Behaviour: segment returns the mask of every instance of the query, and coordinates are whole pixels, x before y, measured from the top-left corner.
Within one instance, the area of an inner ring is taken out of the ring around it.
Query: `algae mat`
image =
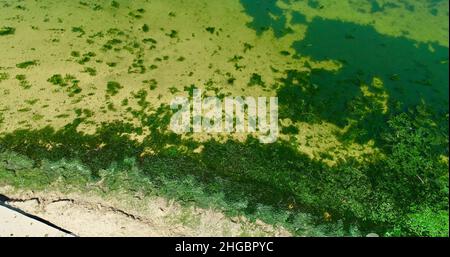
[[[356,98],[380,103],[385,113],[389,103],[415,104],[425,101],[439,110],[445,110],[448,102],[448,23],[448,1],[442,1],[294,1],[243,1],[2,1],[0,15],[2,31],[0,39],[1,62],[0,67],[0,124],[1,134],[20,129],[33,129],[51,126],[58,129],[79,117],[85,118],[77,129],[89,133],[100,123],[117,120],[131,122],[147,130],[136,113],[152,113],[163,104],[169,104],[175,95],[187,95],[193,87],[203,89],[206,95],[225,96],[279,96],[282,106],[301,105],[309,98],[321,125],[307,123],[308,108],[299,113],[282,115],[283,126],[295,128],[303,133],[284,133],[284,140],[294,140],[302,152],[318,157],[318,153],[330,152],[334,155],[358,155],[375,151],[371,142],[343,145],[336,137],[353,121],[362,118],[347,115],[348,102]],[[305,73],[312,89],[302,88],[303,96],[293,95],[285,85],[298,83],[298,73]],[[305,138],[313,138],[307,145]]]

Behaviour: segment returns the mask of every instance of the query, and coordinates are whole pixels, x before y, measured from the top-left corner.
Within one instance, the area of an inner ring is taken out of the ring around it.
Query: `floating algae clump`
[[[57,74],[53,75],[50,79],[46,80],[54,85],[66,86],[67,84],[64,80],[62,76],[63,75]]]
[[[65,75],[64,77],[60,74],[55,74],[47,80],[49,82],[54,85],[56,85],[62,87],[66,87],[65,91],[68,93],[69,97],[73,97],[76,93],[77,94],[81,93],[82,89],[78,86],[80,81],[78,80],[73,76],[69,74]]]
[[[107,93],[113,96],[117,94],[120,88],[121,90],[122,86],[120,84],[120,83],[113,81],[109,81],[107,84]]]
[[[207,31],[212,34],[214,34],[215,30],[215,28],[213,27],[207,27],[206,30]]]
[[[111,4],[111,6],[115,8],[119,8],[120,6],[120,4],[116,1],[112,1]]]
[[[166,37],[167,36],[171,38],[177,38],[178,34],[179,33],[175,30],[171,30],[171,32],[170,33],[166,33]]]
[[[80,57],[81,56],[79,51],[72,51],[71,54],[72,57]]]
[[[13,35],[15,32],[15,28],[11,27],[5,27],[7,26],[0,28],[0,36]]]
[[[26,76],[22,74],[17,74],[15,78],[19,81],[19,85],[24,89],[28,89],[31,88],[31,84],[26,80]]]
[[[5,80],[9,79],[9,74],[7,73],[0,73],[0,81],[1,83],[4,79]]]
[[[152,90],[156,89],[157,88],[157,84],[158,84],[156,80],[154,79],[150,79],[152,80],[145,80],[142,82],[146,85],[148,85],[149,89]]]
[[[265,84],[262,79],[261,75],[257,74],[258,73],[253,73],[248,84],[248,86],[253,86],[258,85],[264,87],[265,87]]]
[[[38,62],[35,60],[31,61],[27,61],[17,64],[16,65],[17,69],[18,68],[24,69],[27,68],[31,66],[35,66],[38,65]]]
[[[97,74],[97,70],[94,68],[90,67],[86,67],[83,71],[83,72],[87,73],[91,76],[96,76]]]
[[[77,33],[79,33],[79,36],[77,37],[81,37],[86,33],[82,27],[72,27],[72,32]]]

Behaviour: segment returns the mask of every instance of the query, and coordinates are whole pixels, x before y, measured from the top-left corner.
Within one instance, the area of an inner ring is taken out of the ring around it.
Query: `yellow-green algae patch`
[[[89,110],[88,120],[93,122],[80,126],[92,132],[95,124],[117,120],[137,121],[130,113],[130,109],[140,108],[133,96],[142,89],[147,93],[146,100],[150,104],[144,111],[149,112],[150,107],[155,108],[164,103],[168,104],[174,96],[169,89],[173,87],[175,92],[183,92],[185,87],[192,85],[204,89],[206,94],[218,93],[226,95],[272,96],[276,93],[272,88],[246,87],[252,74],[259,74],[269,86],[277,81],[273,70],[306,69],[302,60],[294,60],[279,51],[290,50],[291,38],[280,40],[269,34],[259,36],[251,29],[244,25],[252,20],[245,13],[238,1],[224,3],[220,1],[179,1],[175,4],[167,1],[154,1],[150,4],[145,1],[123,2],[118,9],[104,4],[102,9],[96,10],[73,1],[55,3],[51,1],[25,2],[26,10],[15,9],[13,3],[8,1],[9,7],[2,8],[0,17],[16,27],[16,32],[14,36],[0,42],[3,69],[7,69],[8,78],[25,72],[29,88],[18,87],[19,81],[7,80],[2,83],[2,93],[1,109],[9,110],[3,113],[2,133],[11,132],[20,128],[41,128],[49,125],[58,129],[77,117],[75,110]],[[24,70],[14,67],[25,58],[39,61],[39,66]],[[113,82],[123,85],[111,95],[107,88]],[[26,99],[39,98],[39,103],[27,109]],[[143,9],[139,19],[129,16],[129,11]],[[159,86],[151,89],[142,82],[153,80]],[[141,62],[146,72],[135,72]],[[313,67],[323,65],[319,62],[312,62]],[[140,28],[148,23],[145,32]],[[212,33],[208,28],[214,28],[216,33]],[[176,31],[176,36],[167,36]],[[325,62],[322,67],[328,69]],[[124,99],[129,103],[125,106]],[[326,131],[325,125],[321,130]]]

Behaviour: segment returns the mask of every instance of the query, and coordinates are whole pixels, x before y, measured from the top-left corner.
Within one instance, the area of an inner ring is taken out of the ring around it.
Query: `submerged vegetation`
[[[356,235],[370,231],[391,235],[448,236],[448,164],[440,157],[448,152],[448,128],[431,124],[430,114],[419,108],[406,113],[393,114],[388,120],[382,136],[384,155],[368,163],[359,163],[355,160],[348,160],[331,167],[297,152],[292,147],[279,143],[272,145],[261,145],[256,139],[249,138],[245,143],[232,142],[220,143],[213,140],[206,142],[202,153],[194,153],[199,143],[181,138],[172,134],[159,134],[167,124],[170,112],[160,109],[153,115],[148,116],[144,119],[153,122],[149,125],[153,136],[146,138],[141,144],[129,138],[128,134],[137,130],[133,125],[125,123],[104,124],[95,135],[84,135],[76,131],[81,118],[59,131],[48,128],[31,131],[21,130],[5,136],[0,143],[2,152],[1,181],[32,188],[42,188],[62,177],[65,185],[82,186],[99,181],[112,192],[120,189],[141,191],[146,194],[155,194],[178,199],[185,203],[195,203],[202,206],[219,208],[232,215],[244,214],[250,217],[257,217],[268,223],[282,225],[299,235],[313,235],[317,233],[327,235]],[[305,215],[305,210],[320,217],[326,214],[326,219]],[[147,148],[156,151],[151,155],[146,155]],[[311,231],[313,225],[324,228]],[[440,214],[429,220],[430,213]],[[443,118],[441,125],[449,120]],[[230,166],[230,162],[240,164]]]

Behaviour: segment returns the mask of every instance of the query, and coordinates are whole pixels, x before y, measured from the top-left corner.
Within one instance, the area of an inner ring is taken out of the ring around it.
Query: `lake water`
[[[2,1],[0,12],[2,35],[0,39],[1,63],[1,106],[3,121],[1,132],[9,132],[19,128],[41,127],[48,125],[60,127],[77,117],[75,110],[85,109],[93,116],[89,118],[96,122],[120,119],[133,120],[130,109],[140,108],[133,94],[146,92],[146,99],[153,108],[168,102],[177,94],[186,94],[186,89],[193,86],[206,89],[209,95],[279,95],[281,105],[303,105],[304,112],[313,112],[321,120],[343,128],[351,118],[348,111],[349,103],[365,105],[354,108],[374,108],[360,102],[361,98],[381,104],[384,113],[394,106],[412,106],[423,102],[439,111],[448,111],[448,0],[406,0],[402,1],[356,0],[336,1],[328,0],[288,1],[263,0],[189,1]],[[112,96],[107,93],[108,81],[118,82],[120,89]],[[290,89],[304,74],[313,87],[308,87],[304,84]],[[302,121],[301,113],[289,119]]]
[[[391,115],[413,109],[429,112],[448,120],[449,89],[448,38],[449,1],[445,0],[149,0],[76,0],[0,0],[0,135],[13,150],[53,160],[64,158],[82,159],[92,171],[92,177],[97,180],[104,169],[115,169],[115,160],[129,164],[129,157],[135,157],[156,170],[160,167],[170,168],[180,162],[184,173],[209,181],[201,173],[216,172],[209,166],[217,167],[217,187],[234,202],[237,194],[249,195],[249,206],[255,209],[259,201],[277,206],[279,193],[290,210],[296,208],[295,201],[312,192],[283,180],[292,175],[307,186],[311,178],[296,171],[282,176],[275,163],[264,163],[253,170],[251,164],[269,151],[285,170],[304,168],[298,163],[307,163],[306,167],[333,167],[345,160],[367,161],[381,157],[385,148],[379,146],[379,137]],[[180,139],[171,134],[167,127],[170,112],[169,103],[177,96],[190,96],[196,87],[207,96],[225,97],[230,96],[278,97],[280,134],[274,149],[225,142],[229,139],[243,143],[251,134],[245,133],[231,134],[187,133]],[[298,195],[286,197],[280,185],[290,185]],[[189,162],[196,159],[208,168],[201,172]],[[229,166],[215,160],[216,155],[232,162]],[[265,179],[266,170],[272,171],[270,179]],[[234,174],[231,166],[242,172]],[[147,156],[155,162],[144,161]]]

